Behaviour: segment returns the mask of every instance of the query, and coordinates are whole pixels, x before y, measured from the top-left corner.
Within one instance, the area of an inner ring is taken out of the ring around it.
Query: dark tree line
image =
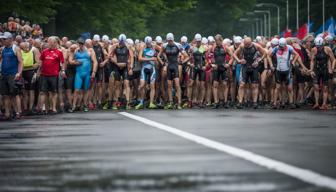
[[[121,33],[125,33],[129,36],[135,38],[142,38],[147,35],[164,35],[168,32],[174,32],[177,36],[186,35],[191,38],[197,31],[206,36],[220,33],[226,36],[230,36],[234,34],[243,33],[247,29],[238,22],[239,18],[255,8],[255,3],[275,3],[281,6],[281,29],[284,29],[286,25],[286,0],[241,0],[237,1],[229,0],[102,0],[98,1],[86,0],[75,0],[71,1],[67,0],[1,0],[0,5],[0,10],[1,22],[4,22],[8,16],[14,13],[23,18],[42,25],[46,34],[56,34],[61,36],[66,35],[75,38],[82,32],[87,32],[103,34],[107,34],[110,36],[116,36]],[[311,18],[316,29],[322,22],[322,1],[311,0]],[[295,29],[296,20],[295,13],[296,0],[289,0],[290,4],[290,20],[289,24],[290,28]],[[307,7],[306,0],[299,0],[300,4],[300,25],[306,22],[306,11]],[[326,8],[326,19],[334,14],[333,12],[336,7],[336,1],[330,0],[325,0],[327,5]],[[272,31],[276,31],[277,22],[276,17],[272,17]],[[276,16],[276,9],[271,9],[273,15]]]

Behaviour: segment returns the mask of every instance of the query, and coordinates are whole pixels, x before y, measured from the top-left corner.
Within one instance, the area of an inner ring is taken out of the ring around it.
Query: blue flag
[[[90,36],[90,32],[85,32],[81,34],[80,37],[84,39],[84,40],[89,39],[90,39],[91,35]]]
[[[313,31],[313,24],[315,23],[311,22],[310,22],[308,26],[308,33],[312,33]]]
[[[334,21],[333,17],[332,17],[326,21],[325,24],[324,29],[322,24],[315,33],[315,35],[317,35],[323,33],[328,30],[328,29],[331,24],[335,26],[335,19]]]

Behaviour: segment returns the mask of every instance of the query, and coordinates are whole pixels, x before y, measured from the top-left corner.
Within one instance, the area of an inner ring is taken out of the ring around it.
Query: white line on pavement
[[[173,134],[182,137],[186,139],[216,150],[221,151],[226,153],[246,160],[254,163],[261,166],[287,175],[317,186],[325,187],[331,189],[336,190],[336,179],[319,174],[310,170],[297,167],[275,160],[256,154],[252,152],[221,143],[199,136],[168,126],[142,117],[125,112],[120,112],[119,114],[159,129]]]

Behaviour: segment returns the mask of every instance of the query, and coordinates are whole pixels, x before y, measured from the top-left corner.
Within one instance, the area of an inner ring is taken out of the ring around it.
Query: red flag
[[[286,29],[288,30],[285,30],[284,34],[284,38],[291,37],[292,37],[292,33],[290,29]]]
[[[308,29],[307,24],[305,24],[301,26],[298,30],[297,34],[297,38],[301,40],[307,35],[308,31]]]

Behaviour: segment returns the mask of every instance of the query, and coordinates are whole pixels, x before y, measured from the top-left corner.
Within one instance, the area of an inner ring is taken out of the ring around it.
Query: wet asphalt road
[[[251,192],[259,191],[266,192],[327,192],[331,190],[305,183],[299,180],[254,164],[245,160],[206,147],[177,136],[128,118],[112,111],[100,111],[89,113],[80,113],[30,117],[16,122],[0,122],[0,191],[72,191],[113,191],[120,192],[125,191],[140,192],[144,191],[213,192],[225,191],[234,192],[238,191]],[[308,169],[336,179],[336,127],[335,123],[336,111],[323,112],[309,111],[281,111],[249,110],[245,111],[233,110],[199,110],[168,111],[158,110],[131,111],[130,113],[191,133],[213,140],[249,151],[302,168]]]

